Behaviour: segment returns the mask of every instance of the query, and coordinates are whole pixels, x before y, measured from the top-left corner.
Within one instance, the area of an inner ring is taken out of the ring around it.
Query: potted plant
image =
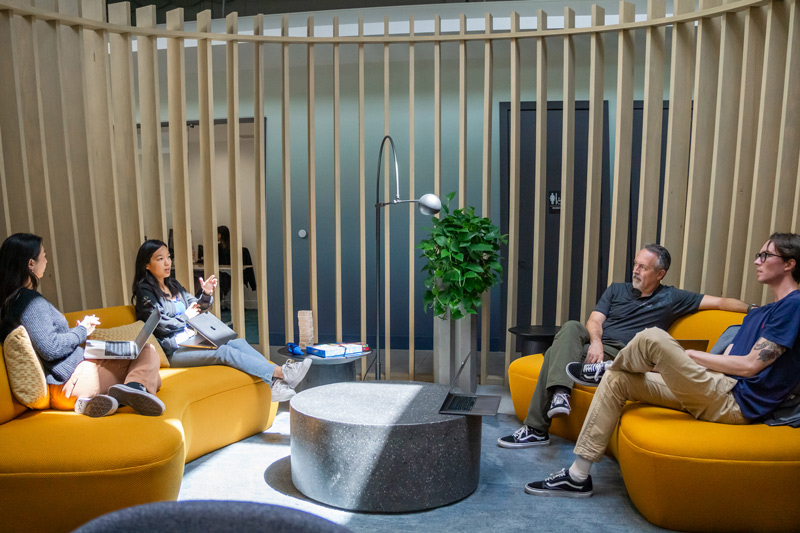
[[[472,206],[451,211],[449,205],[456,193],[452,191],[442,203],[441,217],[432,219],[433,225],[427,238],[421,241],[417,247],[422,251],[421,257],[428,259],[422,270],[426,272],[424,302],[425,309],[432,309],[435,317],[434,352],[434,380],[440,383],[449,383],[450,370],[470,352],[475,350],[477,343],[475,319],[484,292],[501,281],[500,246],[507,242],[507,235],[503,235],[489,218],[476,215]],[[473,353],[472,364],[476,364],[477,358]],[[469,389],[474,391],[474,387],[470,384]]]

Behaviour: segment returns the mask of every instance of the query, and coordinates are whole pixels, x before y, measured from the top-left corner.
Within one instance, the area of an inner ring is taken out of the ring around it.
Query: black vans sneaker
[[[133,408],[138,414],[148,416],[158,416],[162,415],[165,409],[165,405],[157,396],[146,391],[142,385],[137,383],[128,383],[126,384],[116,384],[111,386],[108,391],[108,395],[116,399],[120,406],[127,405]]]
[[[571,411],[570,402],[570,394],[563,392],[554,392],[549,409],[547,415],[550,419],[569,415]]]
[[[570,379],[576,383],[590,387],[596,387],[599,385],[603,375],[614,361],[603,361],[603,362],[588,364],[582,364],[578,362],[569,363],[566,368],[566,372]]]
[[[507,448],[520,448],[544,445],[549,445],[550,441],[548,432],[541,431],[526,425],[524,425],[511,435],[505,436],[498,439],[498,445]]]
[[[576,481],[570,477],[568,469],[564,469],[551,475],[543,481],[538,481],[526,484],[525,488],[525,492],[532,495],[561,497],[582,498],[590,497],[593,493],[592,480],[591,475],[583,482]]]

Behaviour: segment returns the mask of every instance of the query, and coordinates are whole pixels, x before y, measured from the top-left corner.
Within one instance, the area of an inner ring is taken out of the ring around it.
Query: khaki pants
[[[51,397],[51,407],[60,410],[73,410],[76,399],[80,397],[90,397],[100,394],[106,394],[112,385],[123,383],[137,382],[145,386],[148,392],[155,394],[161,386],[161,378],[159,374],[160,360],[158,355],[153,346],[148,344],[135,360],[84,360],[78,365],[68,380],[62,385],[50,385],[49,390]]]
[[[562,326],[557,334],[551,347],[545,352],[543,361],[535,388],[524,423],[541,431],[547,431],[551,423],[551,419],[546,415],[550,405],[552,388],[558,386],[571,390],[573,385],[566,372],[567,364],[573,362],[582,362],[585,358],[589,347],[590,335],[584,324],[577,321],[568,321]],[[604,359],[609,360],[614,358],[623,345],[617,342],[610,344],[604,344]]]
[[[732,378],[721,373],[709,370],[693,361],[670,335],[659,328],[649,328],[640,333],[620,352],[604,375],[592,402],[574,449],[575,454],[595,462],[601,459],[616,427],[627,399],[688,412],[697,419],[728,424],[747,424],[731,391],[737,382]]]

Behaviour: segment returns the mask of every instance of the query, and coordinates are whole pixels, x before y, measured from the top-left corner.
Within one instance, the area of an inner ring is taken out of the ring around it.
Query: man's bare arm
[[[695,361],[709,369],[732,375],[747,377],[752,377],[774,362],[780,355],[786,351],[786,347],[777,344],[761,336],[748,354],[743,356],[729,356],[730,346],[724,355],[718,355],[710,354],[688,349],[687,354]]]
[[[602,361],[604,356],[604,352],[602,342],[603,328],[603,324],[607,318],[604,314],[594,310],[587,321],[586,326],[590,336],[590,346],[586,358],[585,363],[596,363]]]
[[[739,300],[731,298],[726,298],[707,295],[704,295],[699,306],[699,310],[706,310],[711,309],[746,313],[748,310],[748,304]]]

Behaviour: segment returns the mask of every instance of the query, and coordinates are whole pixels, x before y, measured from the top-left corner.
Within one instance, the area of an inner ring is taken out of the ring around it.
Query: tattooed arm
[[[752,377],[774,362],[787,348],[761,337],[756,342],[749,354],[742,356],[727,356],[728,350],[725,355],[715,355],[688,349],[687,354],[699,364],[713,370],[732,375],[736,375],[744,377]]]

